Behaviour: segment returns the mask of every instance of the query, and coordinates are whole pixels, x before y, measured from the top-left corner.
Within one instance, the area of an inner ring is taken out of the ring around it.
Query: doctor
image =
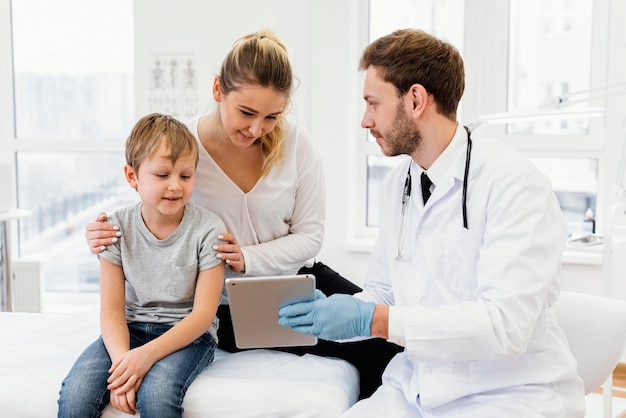
[[[392,171],[382,186],[380,233],[370,259],[364,290],[356,295],[318,295],[316,301],[289,305],[279,311],[279,322],[298,331],[335,340],[366,336],[381,337],[405,347],[405,351],[396,355],[384,373],[382,386],[369,398],[359,402],[344,415],[348,417],[582,417],[584,413],[583,382],[577,377],[576,364],[552,308],[559,296],[558,276],[561,256],[567,237],[566,224],[549,182],[523,155],[504,143],[486,139],[472,139],[471,132],[456,121],[456,111],[464,89],[464,71],[462,58],[454,47],[420,30],[406,29],[384,36],[365,48],[358,68],[365,72],[364,97],[367,106],[361,125],[370,131],[386,156],[406,154],[412,157]]]

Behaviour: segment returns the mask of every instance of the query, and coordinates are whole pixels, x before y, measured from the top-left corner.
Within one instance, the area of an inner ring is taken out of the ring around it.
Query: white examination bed
[[[186,417],[336,417],[353,404],[358,398],[358,373],[353,366],[342,360],[309,355],[301,356],[267,350],[254,350],[233,354],[217,350],[214,362],[195,380],[188,390],[183,404]],[[81,351],[99,335],[98,310],[72,315],[17,313],[0,313],[0,417],[26,417],[48,418],[56,416],[58,392],[62,380]],[[102,417],[131,417],[107,406]]]

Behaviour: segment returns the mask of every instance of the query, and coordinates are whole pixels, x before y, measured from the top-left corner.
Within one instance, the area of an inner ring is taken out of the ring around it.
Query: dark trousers
[[[378,337],[359,341],[343,343],[321,340],[314,346],[298,347],[281,347],[273,349],[298,355],[311,354],[322,356],[341,358],[353,364],[360,374],[360,391],[359,400],[369,397],[382,383],[381,379],[382,373],[393,356],[404,349],[403,348]],[[328,296],[335,293],[352,294],[360,292],[361,288],[346,279],[329,267],[318,261],[311,268],[305,267],[301,268],[298,274],[313,274],[316,278],[316,287]],[[220,320],[218,334],[219,342],[218,347],[229,352],[243,351],[236,348],[230,312],[228,305],[219,305],[217,315]]]

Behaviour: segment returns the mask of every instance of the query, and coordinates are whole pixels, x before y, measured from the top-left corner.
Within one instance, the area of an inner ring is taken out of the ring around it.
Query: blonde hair
[[[163,141],[166,141],[170,153],[169,157],[174,164],[179,157],[188,156],[195,158],[196,164],[199,158],[197,141],[186,126],[179,121],[170,116],[157,113],[152,113],[141,118],[135,125],[126,141],[125,149],[126,163],[136,171],[144,160],[150,157],[156,152]]]
[[[221,90],[225,94],[239,89],[249,84],[272,88],[277,91],[285,94],[287,99],[284,111],[288,108],[293,82],[293,74],[286,47],[272,31],[262,30],[242,37],[236,41],[224,60],[221,67],[219,77]],[[274,129],[261,137],[261,151],[263,159],[262,175],[265,176],[269,172],[273,165],[279,163],[284,158],[284,144],[286,121],[281,114]]]

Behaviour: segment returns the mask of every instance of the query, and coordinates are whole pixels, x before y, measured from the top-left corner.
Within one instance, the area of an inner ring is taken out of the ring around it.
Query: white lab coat
[[[510,146],[494,140],[474,138],[468,182],[467,209],[469,230],[463,228],[461,199],[467,134],[461,125],[446,153],[445,179],[440,179],[424,208],[420,192],[419,175],[423,170],[412,161],[413,192],[410,199],[403,259],[396,260],[400,232],[402,191],[409,162],[401,164],[386,178],[382,188],[380,234],[372,254],[361,298],[399,307],[394,313],[403,315],[406,349],[392,361],[385,372],[383,392],[372,398],[381,406],[389,392],[401,393],[405,404],[394,401],[383,406],[387,416],[486,416],[485,404],[499,412],[493,415],[508,416],[504,408],[525,405],[538,416],[577,417],[584,413],[584,395],[582,382],[576,375],[576,364],[551,307],[558,298],[560,261],[567,235],[566,224],[547,178],[526,158]],[[364,416],[374,416],[376,408],[363,404],[353,410]],[[395,407],[404,413],[389,413]]]

